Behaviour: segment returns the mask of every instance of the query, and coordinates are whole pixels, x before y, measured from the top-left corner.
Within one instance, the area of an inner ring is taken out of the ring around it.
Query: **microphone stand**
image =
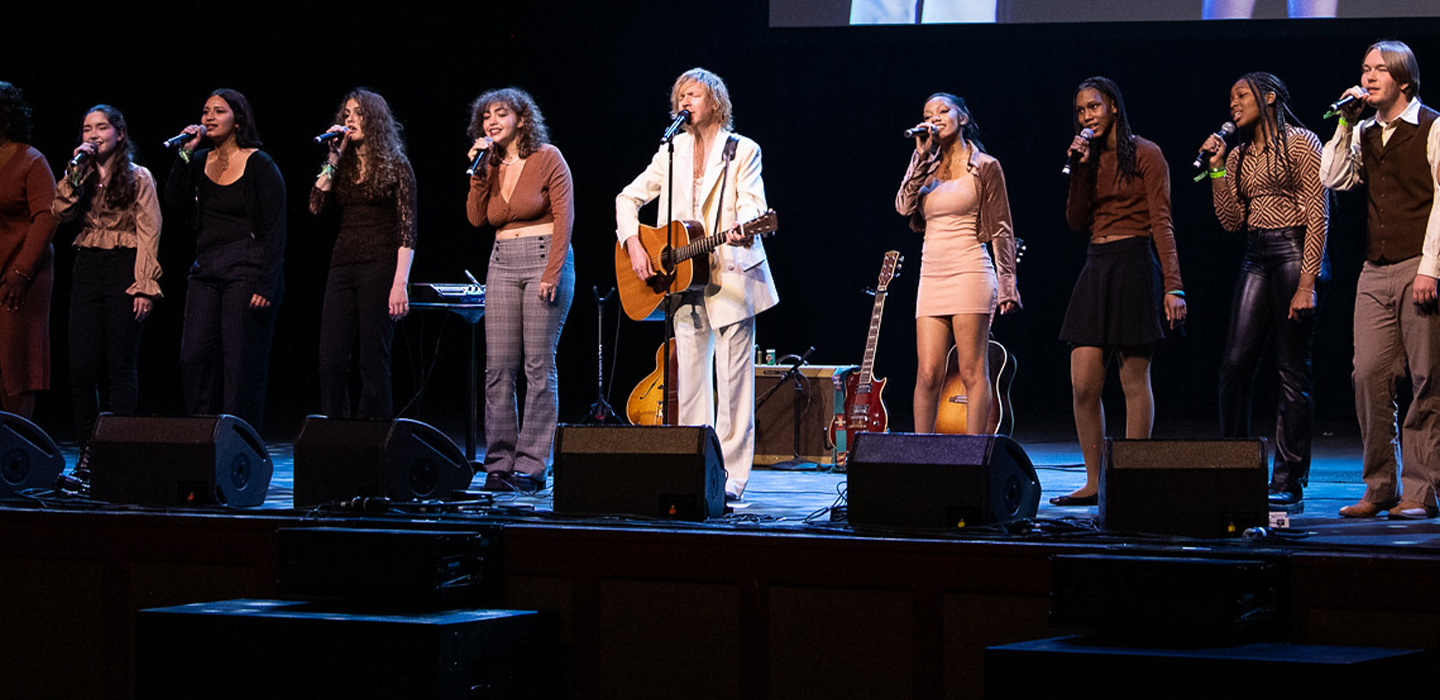
[[[801,369],[815,349],[812,345],[803,355],[795,358],[790,368],[757,402],[757,410],[789,380],[793,380],[793,458],[772,464],[771,469],[784,470],[817,470],[818,465],[803,458],[800,453],[800,442],[801,420],[804,396],[804,384]]]
[[[663,349],[661,413],[662,417],[661,425],[673,425],[677,417],[671,415],[669,396],[674,378],[670,373],[670,353],[671,341],[674,336],[673,317],[674,311],[672,283],[667,283],[664,298],[664,336]],[[667,170],[666,205],[666,214],[663,218],[666,228],[666,248],[659,257],[659,263],[662,269],[661,274],[665,274],[667,256],[671,256],[674,248],[673,206],[674,184],[674,138],[678,132],[665,140],[668,160]]]
[[[604,306],[615,293],[616,289],[612,288],[605,296],[599,296],[597,285],[593,290],[597,304],[597,399],[591,406],[583,424],[605,424],[628,425],[628,421],[614,412],[607,400],[605,392],[605,384],[603,332]]]

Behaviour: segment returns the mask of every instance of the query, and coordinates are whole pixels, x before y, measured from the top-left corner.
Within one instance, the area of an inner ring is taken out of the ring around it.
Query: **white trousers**
[[[735,496],[742,495],[749,476],[754,456],[755,411],[754,382],[754,348],[755,320],[753,316],[739,322],[718,328],[712,328],[704,303],[682,303],[674,315],[674,322],[679,375],[678,380],[679,425],[713,425],[720,441],[727,478],[726,492]]]

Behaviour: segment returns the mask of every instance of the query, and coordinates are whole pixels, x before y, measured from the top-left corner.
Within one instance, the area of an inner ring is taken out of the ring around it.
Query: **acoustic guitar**
[[[984,432],[988,434],[1012,435],[1014,426],[1014,419],[1010,396],[1010,390],[1016,371],[1016,360],[1000,343],[992,338],[988,342],[988,353],[989,375],[991,384],[989,417]],[[947,371],[936,416],[935,433],[967,434],[969,408],[968,401],[969,392],[959,374],[957,348],[952,347],[947,358]]]
[[[1010,397],[1010,390],[1016,371],[1016,358],[992,336],[988,341],[987,353],[991,385],[990,400],[991,406],[984,433],[1009,436],[1013,433],[1014,425],[1013,408]],[[936,433],[963,434],[968,433],[968,391],[958,373],[958,350],[952,346],[947,358],[946,376],[941,392],[934,429]],[[1027,250],[1024,239],[1017,238],[1015,242],[1016,250],[1016,264],[1022,261]]]
[[[898,275],[903,258],[899,251],[890,251],[885,254],[879,276],[865,350],[859,371],[847,374],[843,415],[835,415],[826,434],[830,443],[836,450],[836,465],[840,466],[846,463],[853,435],[863,432],[886,432],[888,428],[888,415],[882,395],[886,380],[873,378],[873,369],[875,353],[889,283]]]
[[[726,231],[705,237],[703,225],[694,221],[673,221],[664,227],[639,226],[638,238],[650,259],[651,268],[657,272],[647,280],[640,280],[633,271],[629,255],[624,246],[617,242],[615,252],[617,283],[622,307],[632,320],[644,320],[654,312],[667,293],[677,293],[705,287],[709,282],[709,261],[702,258],[701,264],[694,264],[693,258],[707,254],[726,242]],[[777,232],[778,222],[775,210],[768,210],[757,218],[739,225],[740,232],[747,236],[767,236]],[[676,247],[669,247],[672,236]]]
[[[662,343],[656,354],[655,369],[638,383],[629,396],[626,408],[626,415],[632,425],[645,425],[649,426],[664,425],[664,405],[661,400],[669,401],[672,424],[678,419],[678,363],[675,346],[675,339],[668,340],[670,347],[670,374],[672,385],[667,392],[662,369],[664,365],[665,347]]]

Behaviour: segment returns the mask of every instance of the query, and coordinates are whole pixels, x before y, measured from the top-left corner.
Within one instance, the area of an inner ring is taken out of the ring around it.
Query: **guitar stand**
[[[597,397],[590,407],[586,417],[582,420],[582,424],[599,425],[628,425],[628,421],[614,412],[606,398],[605,383],[603,331],[604,306],[615,293],[615,287],[603,297],[598,294],[598,285],[593,290],[597,305],[597,349],[598,353],[597,370]],[[619,321],[617,317],[617,338]]]
[[[802,356],[788,355],[781,360],[793,359],[790,369],[756,402],[757,414],[759,408],[785,384],[787,380],[793,380],[793,458],[772,464],[769,468],[786,471],[801,471],[818,470],[821,466],[801,457],[800,446],[801,415],[805,398],[803,376],[800,370],[815,349],[812,345]]]

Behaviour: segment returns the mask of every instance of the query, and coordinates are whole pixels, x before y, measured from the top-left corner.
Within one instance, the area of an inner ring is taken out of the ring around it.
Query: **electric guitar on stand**
[[[843,413],[835,415],[828,429],[828,437],[836,452],[836,467],[843,466],[848,458],[848,450],[853,435],[862,432],[886,432],[888,428],[888,414],[883,402],[882,394],[886,380],[873,378],[874,357],[889,283],[898,274],[903,258],[899,251],[889,251],[885,255],[880,272],[865,350],[859,371],[847,374]]]
[[[702,258],[701,264],[694,264],[693,258],[707,254],[726,242],[727,231],[704,237],[702,224],[694,221],[672,221],[665,227],[639,226],[639,241],[650,258],[651,266],[657,273],[647,280],[640,280],[633,271],[628,253],[623,245],[617,243],[615,253],[617,281],[622,306],[631,320],[644,320],[654,312],[667,293],[681,293],[689,289],[702,288],[708,284],[710,271],[707,259]],[[739,225],[741,234],[767,236],[776,232],[778,225],[775,210],[768,210],[757,218]],[[669,247],[672,236],[675,248]]]

